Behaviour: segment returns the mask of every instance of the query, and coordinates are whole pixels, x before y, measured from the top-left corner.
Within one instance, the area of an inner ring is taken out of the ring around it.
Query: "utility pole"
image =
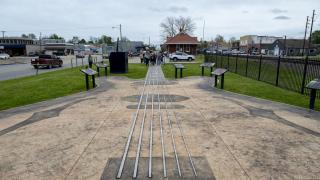
[[[305,43],[306,37],[307,29],[309,22],[309,16],[307,16],[306,24],[305,28],[305,32],[304,37],[302,51],[302,56],[304,56],[305,47]]]
[[[260,56],[262,53],[262,46],[261,48],[262,44],[262,37],[260,37],[259,47],[260,51]]]
[[[119,25],[120,31],[120,41],[122,41],[122,25],[121,24]]]
[[[2,33],[3,40],[4,39],[4,35],[6,31],[1,31]]]
[[[313,24],[314,22],[315,10],[313,10],[312,21],[311,22],[310,33],[308,45],[308,56],[310,52],[310,49],[312,37]]]
[[[149,49],[150,47],[150,35],[149,37]]]
[[[285,50],[284,55],[287,56],[286,42],[286,36],[285,34],[284,43],[284,52]]]
[[[41,54],[42,50],[42,33],[40,32],[39,40],[40,46],[40,50],[39,54]]]
[[[204,43],[204,39],[205,27],[205,21],[204,19],[203,30],[203,35],[202,40]]]

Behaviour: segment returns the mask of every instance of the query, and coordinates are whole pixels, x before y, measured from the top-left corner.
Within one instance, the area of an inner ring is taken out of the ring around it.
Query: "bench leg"
[[[310,96],[309,108],[313,110],[314,110],[316,95],[316,90],[315,89],[311,89]]]
[[[210,67],[210,77],[212,77],[213,67]]]
[[[98,76],[100,77],[100,69],[101,68],[97,67]]]
[[[175,78],[177,78],[177,68],[175,68]]]
[[[214,83],[214,87],[217,87],[217,82],[218,78],[217,80],[218,76],[215,75],[214,77],[215,79]]]
[[[183,76],[183,69],[180,69],[180,78],[184,77]]]
[[[224,74],[222,74],[221,79],[221,89],[224,89]]]
[[[107,67],[105,67],[105,76],[107,76]]]
[[[204,67],[202,67],[202,76],[204,76]]]
[[[90,89],[89,84],[89,79],[88,75],[85,75],[86,87],[87,91],[88,90]]]
[[[97,87],[96,86],[95,81],[95,75],[92,76],[92,82],[93,80],[92,84],[93,82],[93,88]]]

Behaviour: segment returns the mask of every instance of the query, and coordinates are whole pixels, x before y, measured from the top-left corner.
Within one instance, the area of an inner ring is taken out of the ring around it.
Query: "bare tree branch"
[[[168,38],[166,37],[172,37],[179,33],[183,33],[192,34],[194,31],[196,27],[195,24],[190,17],[182,17],[180,16],[179,18],[171,17],[167,17],[160,25],[160,26],[162,33],[161,35],[164,40]]]

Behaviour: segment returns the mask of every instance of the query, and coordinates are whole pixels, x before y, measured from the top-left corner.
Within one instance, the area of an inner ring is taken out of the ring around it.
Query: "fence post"
[[[229,60],[230,54],[228,54],[227,65],[228,71],[229,69]]]
[[[277,68],[276,81],[276,86],[278,86],[279,82],[279,78],[280,68],[280,64],[281,56],[279,55],[278,59]]]
[[[261,73],[262,59],[262,55],[260,55],[259,64],[259,68],[258,77],[258,81],[260,81]]]
[[[245,73],[247,77],[248,74],[248,55],[247,53],[246,62],[246,72]]]
[[[235,73],[237,73],[238,67],[238,53],[236,57],[236,62]]]
[[[304,94],[305,84],[307,72],[308,62],[308,56],[306,56],[304,67],[303,75],[301,87],[301,94]]]
[[[71,68],[73,68],[73,58],[71,58]]]

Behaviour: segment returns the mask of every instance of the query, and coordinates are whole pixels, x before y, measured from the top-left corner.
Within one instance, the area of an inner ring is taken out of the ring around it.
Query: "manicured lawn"
[[[224,85],[225,90],[237,93],[256,97],[275,101],[293,105],[301,107],[308,108],[309,97],[301,94],[283,89],[270,84],[248,78],[242,76],[234,73],[228,72],[225,76],[225,87]],[[198,66],[201,64],[184,64],[185,68],[183,75],[184,77],[191,76],[201,76],[201,68]],[[166,77],[171,79],[174,78],[174,69],[173,65],[168,64],[162,66],[162,68]],[[320,110],[320,105],[319,100],[316,103],[316,110]],[[205,74],[207,77],[209,74],[209,69],[206,69]]]
[[[8,109],[14,107],[30,104],[71,94],[87,90],[85,89],[84,75],[79,71],[79,68],[74,68],[72,69],[65,69],[41,74],[37,76],[32,76],[9,80],[4,81],[0,81],[0,110]],[[135,79],[144,78],[146,73],[147,69],[143,64],[129,64],[129,72],[126,74],[111,74],[118,76],[124,76]],[[100,73],[104,74],[104,71]]]

